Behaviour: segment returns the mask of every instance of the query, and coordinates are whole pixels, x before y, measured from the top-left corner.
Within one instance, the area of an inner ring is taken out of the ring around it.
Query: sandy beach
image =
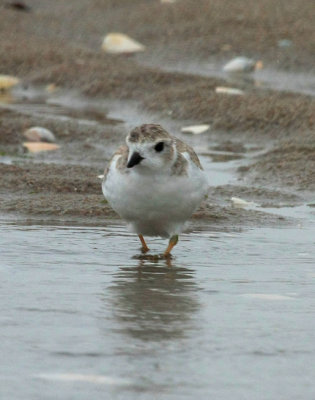
[[[11,95],[2,94],[0,113],[0,152],[5,163],[1,163],[1,210],[32,215],[115,216],[103,200],[97,175],[101,174],[112,152],[121,143],[131,127],[143,122],[160,121],[171,127],[173,135],[179,135],[210,157],[215,148],[245,160],[234,169],[240,183],[232,188],[223,186],[210,188],[208,202],[197,212],[206,218],[230,216],[229,222],[242,224],[246,220],[261,222],[260,211],[227,212],[227,201],[231,195],[240,196],[246,192],[261,203],[294,204],[310,201],[315,187],[315,101],[313,96],[305,94],[305,87],[293,84],[295,75],[306,84],[314,72],[315,58],[314,43],[311,39],[312,27],[312,7],[309,1],[292,1],[285,6],[270,7],[270,0],[260,2],[206,1],[179,1],[173,4],[162,4],[157,1],[99,1],[61,2],[31,1],[29,13],[2,6],[1,13],[0,73],[18,76],[22,83]],[[262,60],[271,77],[281,71],[283,80],[290,76],[292,91],[273,89],[273,81],[261,82],[254,72],[248,79],[232,82],[220,72],[223,64],[239,54]],[[28,155],[23,149],[23,131],[30,126],[42,126],[54,132],[61,147],[59,151]],[[104,34],[121,30],[145,45],[147,51],[133,55],[108,55],[100,48]],[[179,133],[182,125],[206,123],[212,127],[201,140]],[[232,86],[245,91],[242,97],[215,93],[216,86]],[[46,93],[45,87],[52,84],[58,89],[54,94]],[[289,47],[278,46],[284,38],[289,43]],[[207,77],[207,68],[219,72]],[[82,123],[82,119],[90,121],[89,125]],[[114,108],[115,118],[109,118]]]

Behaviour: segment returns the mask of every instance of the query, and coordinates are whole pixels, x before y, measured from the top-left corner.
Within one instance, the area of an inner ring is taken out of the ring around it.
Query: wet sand
[[[101,216],[116,217],[103,199],[98,178],[115,147],[124,140],[130,126],[138,124],[137,113],[128,123],[116,111],[116,117],[126,122],[122,124],[96,109],[95,104],[106,99],[110,107],[114,102],[129,101],[135,102],[140,122],[143,111],[156,120],[167,120],[176,127],[174,134],[179,134],[180,127],[188,123],[209,123],[212,129],[204,135],[202,146],[198,146],[198,139],[188,137],[187,140],[211,157],[211,148],[216,147],[230,156],[243,157],[249,146],[261,149],[232,171],[241,181],[231,187],[225,184],[210,188],[208,200],[196,214],[195,218],[213,220],[229,224],[266,223],[279,223],[278,218],[256,210],[233,210],[229,203],[230,196],[244,196],[274,207],[310,202],[315,186],[314,172],[315,168],[315,98],[302,94],[262,88],[240,82],[233,86],[245,90],[244,96],[217,95],[214,90],[216,86],[229,86],[225,79],[163,70],[163,62],[195,60],[203,62],[207,59],[222,63],[240,54],[262,59],[267,67],[299,74],[314,73],[315,58],[314,43],[310,39],[313,25],[311,15],[312,7],[309,1],[293,1],[288,5],[271,6],[271,1],[249,2],[214,1],[210,5],[202,0],[197,8],[193,1],[181,1],[175,4],[163,5],[158,2],[137,1],[133,2],[89,1],[62,2],[32,1],[30,13],[1,7],[0,22],[0,34],[5,39],[0,42],[1,73],[19,76],[22,81],[20,93],[9,98],[3,95],[0,113],[0,149],[2,160],[0,171],[2,177],[0,186],[1,210],[31,215],[47,215],[97,218]],[[71,91],[94,101],[93,106],[66,113],[66,119],[56,118],[68,107],[62,107],[53,113],[37,111],[43,104],[47,105],[51,99],[44,91],[44,86],[52,83],[60,88],[60,97]],[[23,129],[35,125],[52,129],[61,148],[56,152],[28,155],[23,152]],[[102,53],[100,46],[104,34],[110,31],[123,31],[146,45],[146,52],[133,56],[115,56]],[[292,40],[290,48],[279,48],[278,41],[283,39]],[[27,95],[33,88],[40,88],[42,99]],[[17,96],[19,104],[28,104],[25,108],[16,106]]]

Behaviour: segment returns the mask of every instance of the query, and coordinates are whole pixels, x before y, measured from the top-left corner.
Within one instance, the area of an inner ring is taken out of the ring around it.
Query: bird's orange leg
[[[170,255],[170,253],[175,245],[178,243],[178,235],[173,235],[175,236],[172,236],[169,242],[169,244],[165,252],[164,253],[164,257],[169,257]]]
[[[142,245],[142,249],[141,249],[143,253],[145,253],[149,251],[149,248],[148,248],[146,243],[143,237],[144,236],[140,234],[139,236],[138,234],[138,236],[140,240]]]

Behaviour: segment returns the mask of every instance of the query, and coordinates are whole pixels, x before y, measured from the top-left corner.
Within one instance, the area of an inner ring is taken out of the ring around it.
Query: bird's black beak
[[[144,158],[138,152],[134,152],[129,160],[127,164],[127,168],[131,168],[140,163]]]

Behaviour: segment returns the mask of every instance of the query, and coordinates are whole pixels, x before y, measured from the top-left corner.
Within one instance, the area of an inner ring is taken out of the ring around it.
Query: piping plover
[[[128,230],[138,234],[142,245],[142,252],[149,251],[143,236],[159,236],[163,238],[170,238],[168,247],[164,253],[165,257],[169,256],[172,249],[178,242],[178,236],[187,221],[206,194],[208,189],[206,175],[194,150],[186,144],[164,130],[160,125],[150,124],[144,124],[132,130],[126,139],[126,145],[121,146],[112,157],[105,171],[102,186],[103,193],[111,206],[127,223]]]

